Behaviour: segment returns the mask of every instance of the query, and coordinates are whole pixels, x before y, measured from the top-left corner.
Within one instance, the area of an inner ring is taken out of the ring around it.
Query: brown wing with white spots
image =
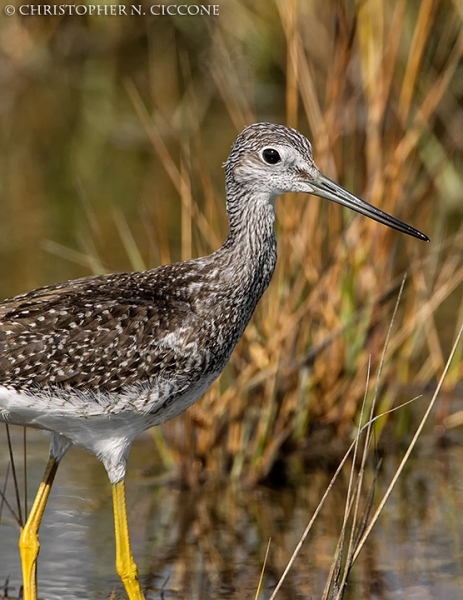
[[[147,382],[160,375],[172,375],[191,365],[191,354],[195,344],[198,327],[197,318],[188,299],[187,289],[177,277],[174,287],[168,276],[159,277],[159,269],[153,271],[86,278],[40,289],[4,302],[0,306],[0,384],[13,386],[18,389],[32,389],[56,386],[78,390],[98,389],[102,391],[116,392],[131,384]]]

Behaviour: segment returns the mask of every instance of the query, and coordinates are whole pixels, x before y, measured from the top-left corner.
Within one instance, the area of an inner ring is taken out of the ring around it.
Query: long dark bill
[[[349,192],[341,186],[321,174],[316,180],[310,180],[310,185],[313,189],[311,194],[333,201],[351,209],[376,221],[404,233],[424,241],[429,242],[429,238],[424,234],[418,230],[381,210]]]

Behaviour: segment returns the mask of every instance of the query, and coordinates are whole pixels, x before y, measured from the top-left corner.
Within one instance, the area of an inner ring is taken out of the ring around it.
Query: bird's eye
[[[278,163],[282,160],[278,151],[272,148],[265,148],[262,152],[262,156],[265,162],[273,165]]]

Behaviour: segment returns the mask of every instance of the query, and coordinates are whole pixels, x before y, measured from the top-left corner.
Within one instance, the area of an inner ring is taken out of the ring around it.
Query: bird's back
[[[190,288],[195,279],[194,269],[190,268],[180,274],[177,266],[175,279],[172,274],[172,264],[160,269],[139,273],[126,273],[86,278],[40,289],[4,302],[0,306],[0,384],[20,390],[37,390],[41,388],[59,388],[83,392],[92,389],[105,393],[118,393],[126,387],[141,382],[145,384],[159,377],[173,377],[182,371],[205,367],[210,339],[207,323],[199,323],[196,298],[191,297]]]

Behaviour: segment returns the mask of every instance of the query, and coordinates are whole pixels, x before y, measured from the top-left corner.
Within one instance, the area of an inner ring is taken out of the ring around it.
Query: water
[[[130,459],[127,486],[128,509],[133,550],[148,598],[181,599],[250,598],[254,596],[269,537],[272,541],[261,598],[268,598],[328,482],[328,476],[322,472],[311,472],[296,488],[277,490],[261,487],[245,491],[240,486],[208,484],[201,489],[189,490],[147,476],[146,465],[152,466],[153,445],[147,434],[135,443]],[[451,447],[430,453],[420,452],[420,456],[411,460],[351,574],[345,598],[384,598],[391,599],[460,598],[463,591],[462,548],[463,530],[459,516],[463,499],[463,451],[461,447]],[[102,465],[85,451],[73,448],[64,459],[57,476],[40,532],[39,597],[49,599],[108,598],[114,589],[120,598],[126,597],[115,572],[111,490]],[[306,542],[280,594],[279,598],[304,599],[321,597],[341,524],[345,500],[347,472],[342,481],[334,490]],[[5,508],[0,533],[0,583],[10,576],[10,597],[16,597],[20,578],[19,554],[17,549],[18,529]],[[31,431],[28,444],[29,494],[35,493],[47,459],[48,443],[45,435]],[[375,495],[376,504],[397,465],[397,458],[391,457],[384,460]],[[21,430],[14,429],[15,453],[19,456]],[[2,477],[5,472],[7,456],[2,450],[0,465]],[[372,473],[367,473],[366,481],[371,481]]]

